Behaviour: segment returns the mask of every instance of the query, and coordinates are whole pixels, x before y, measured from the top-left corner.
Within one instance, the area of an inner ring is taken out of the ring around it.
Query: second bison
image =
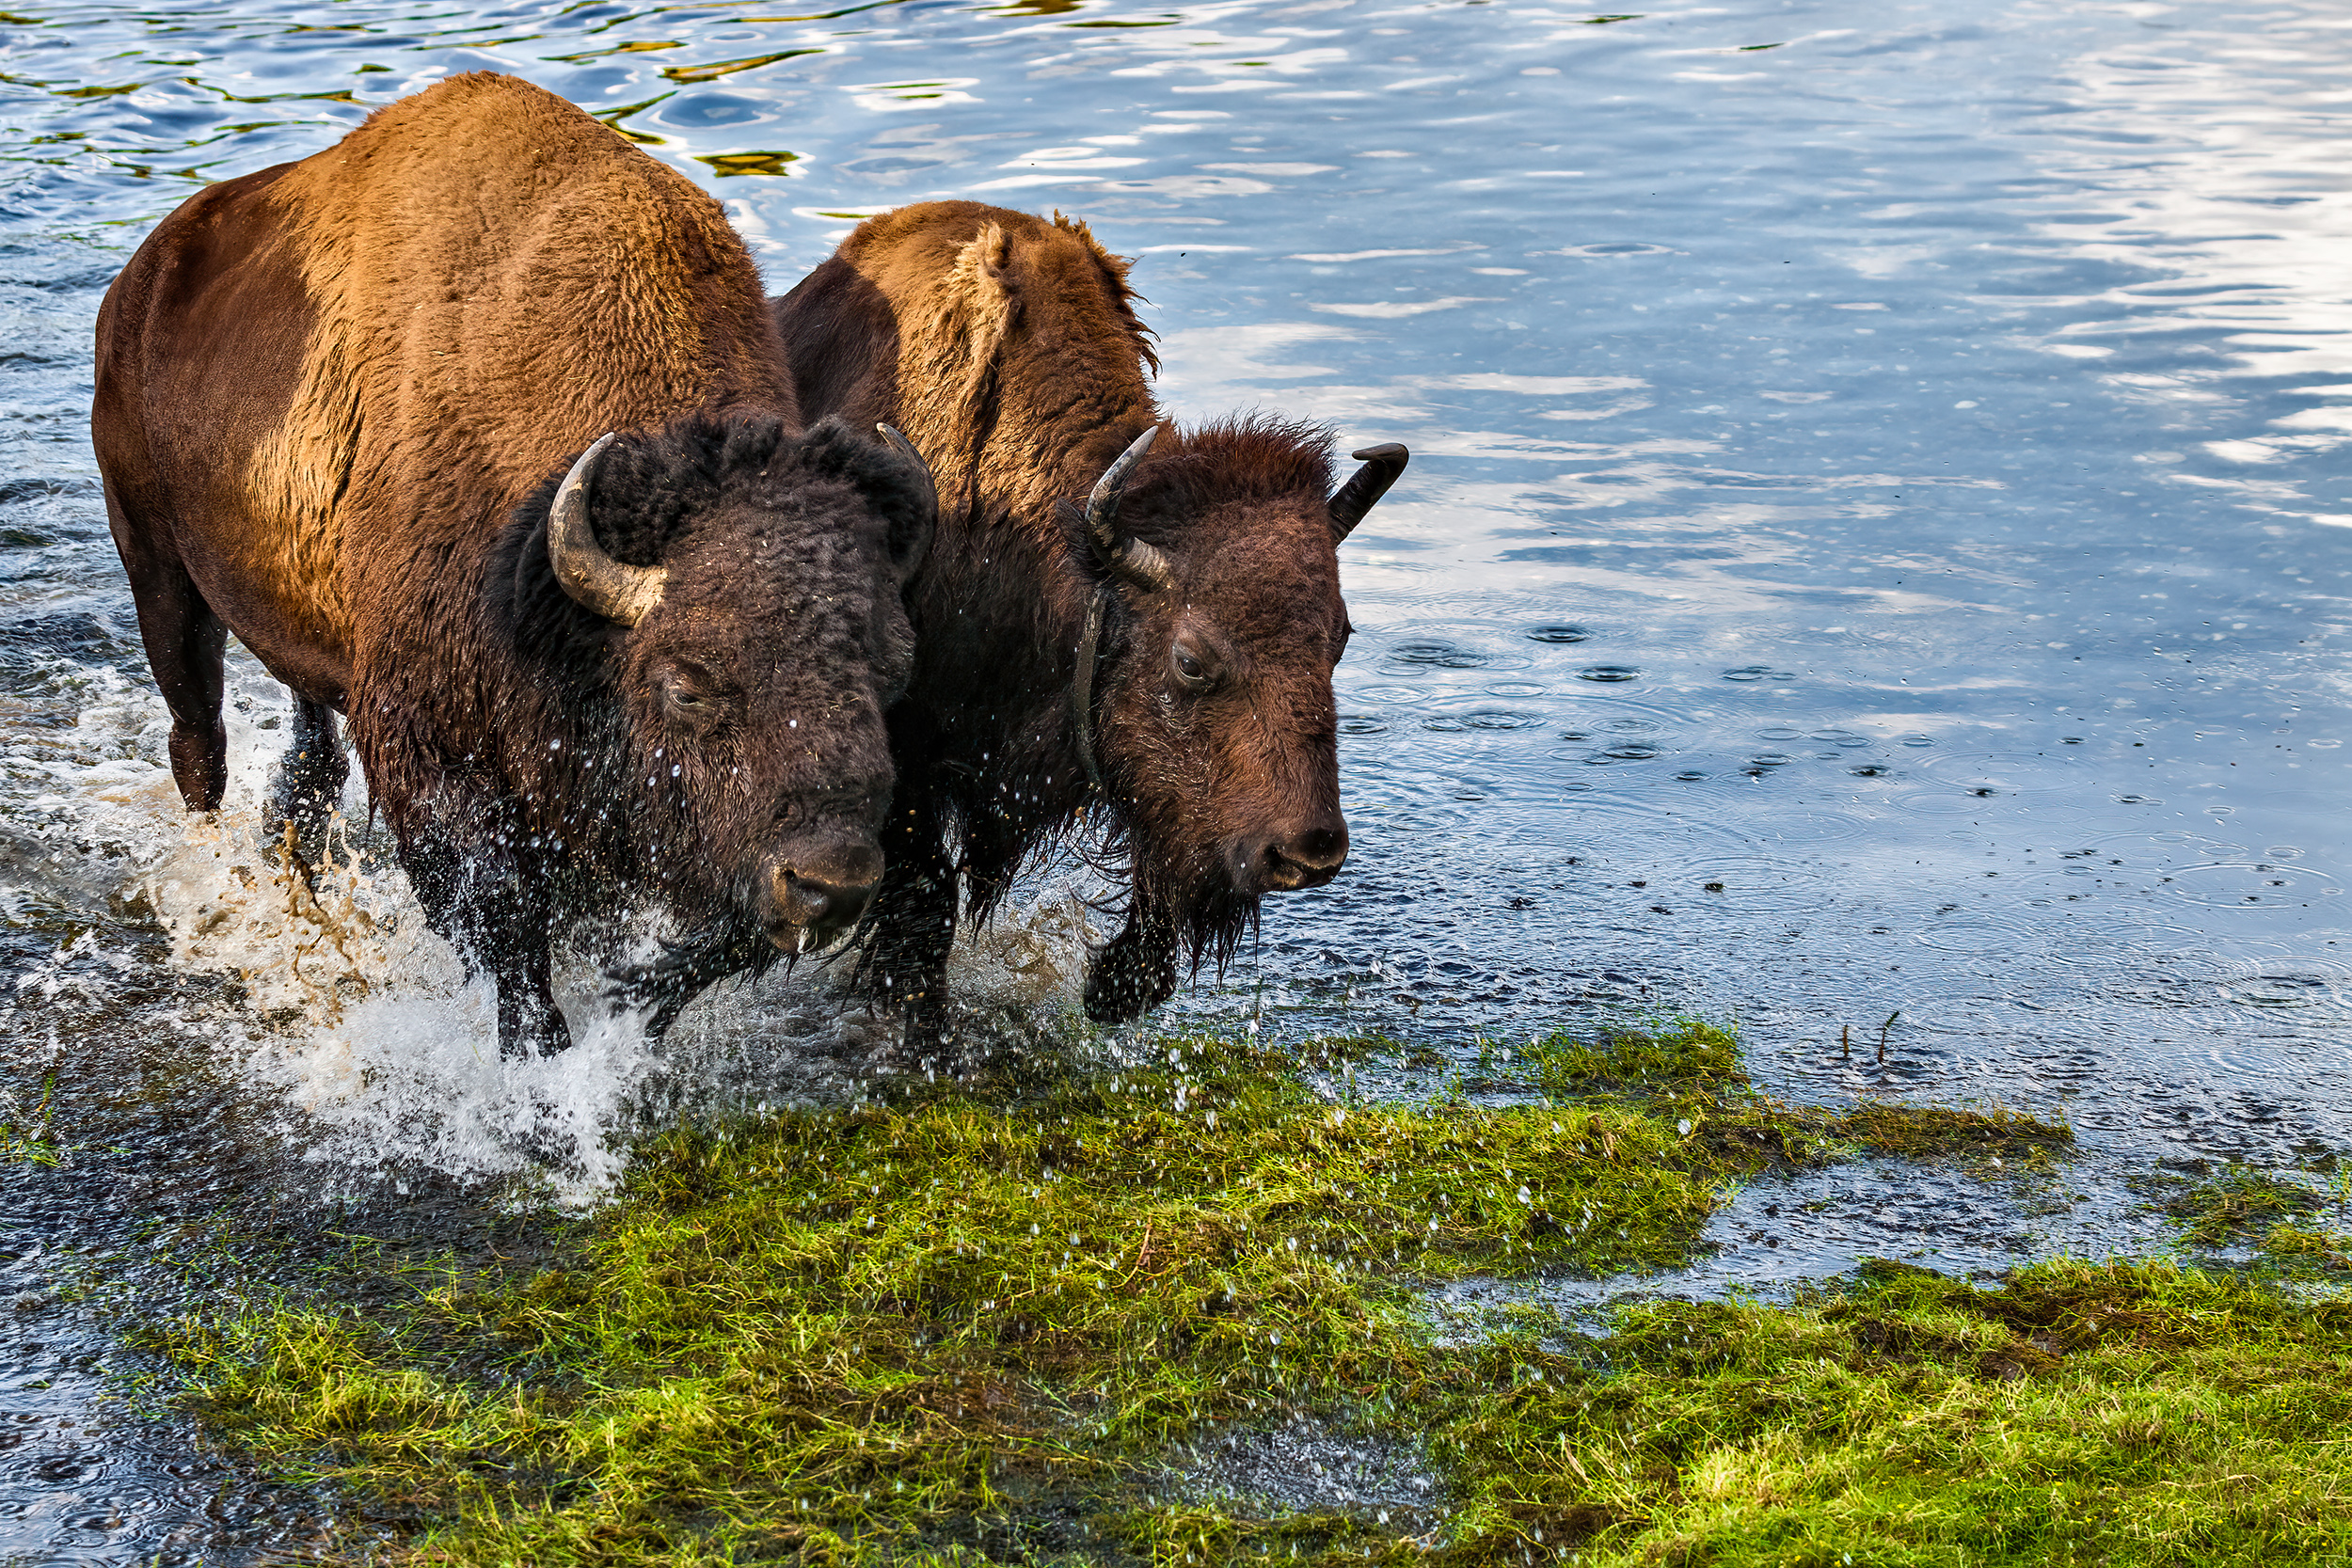
[[[913,591],[917,672],[890,725],[900,781],[884,845],[890,859],[865,959],[869,978],[928,1036],[944,1022],[945,971],[965,892],[976,921],[997,907],[1024,863],[1077,828],[1096,805],[1131,879],[1122,929],[1092,959],[1085,1006],[1098,1022],[1136,1018],[1172,994],[1181,962],[1228,955],[1266,894],[1318,886],[1337,874],[1349,847],[1339,798],[1332,672],[1350,635],[1335,549],[1406,466],[1401,445],[1359,451],[1361,467],[1335,489],[1325,433],[1284,421],[1247,418],[1187,431],[1165,426],[1145,377],[1156,366],[1122,266],[1079,225],[963,201],[911,205],[866,222],[773,309],[804,409],[903,426],[932,463],[941,489],[940,537]]]

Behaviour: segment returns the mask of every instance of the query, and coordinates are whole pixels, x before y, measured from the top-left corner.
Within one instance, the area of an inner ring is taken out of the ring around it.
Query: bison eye
[[[659,683],[662,707],[671,718],[689,726],[701,727],[714,722],[719,719],[725,705],[720,696],[705,683],[675,672],[661,676]]]
[[[1171,649],[1171,662],[1181,683],[1195,689],[1203,689],[1213,683],[1213,675],[1208,664],[1192,650],[1180,643]]]

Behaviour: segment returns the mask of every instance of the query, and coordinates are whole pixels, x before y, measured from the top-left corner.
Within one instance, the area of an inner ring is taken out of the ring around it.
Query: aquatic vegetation
[[[2291,1274],[2352,1272],[2352,1235],[2340,1230],[2304,1227],[2284,1222],[2272,1226],[2259,1244],[2262,1255]]]
[[[1609,1031],[1589,1041],[1564,1031],[1532,1043],[1523,1054],[1535,1085],[1554,1095],[1633,1103],[1672,1119],[1730,1169],[1823,1164],[1859,1149],[1915,1161],[1953,1156],[1988,1170],[2042,1174],[2073,1144],[2070,1127],[1998,1107],[1973,1109],[1912,1105],[1873,1098],[1846,1112],[1788,1104],[1754,1088],[1740,1061],[1736,1036],[1706,1022],[1686,1022],[1656,1031]]]
[[[2059,1260],[2015,1272],[1996,1291],[1893,1264],[1867,1270],[1856,1285],[1785,1310],[1740,1303],[1664,1303],[1628,1311],[1595,1360],[1519,1350],[1510,1391],[1445,1431],[1440,1446],[1455,1471],[1483,1477],[1476,1500],[1550,1542],[1578,1544],[1583,1563],[1970,1563],[2339,1560],[2352,1544],[2352,1472],[2333,1436],[2352,1409],[2344,1304],[2300,1304],[2164,1261],[2097,1265]]]
[[[328,1290],[216,1322],[187,1318],[158,1335],[211,1422],[280,1459],[448,1521],[435,1546],[468,1561],[507,1554],[636,1560],[727,1549],[905,1550],[1020,1514],[1024,1497],[1082,1490],[1105,1522],[1132,1513],[1116,1493],[1120,1470],[1208,1427],[1311,1409],[1360,1425],[1391,1420],[1444,1370],[1406,1278],[1572,1265],[1615,1270],[1678,1262],[1719,1199],[1711,1176],[1682,1160],[1673,1129],[1628,1108],[1415,1108],[1327,1103],[1298,1084],[1292,1062],[1206,1038],[1164,1041],[1157,1065],[1031,1085],[997,1084],[1003,1101],[925,1085],[899,1103],[680,1131],[644,1147],[620,1201],[573,1230],[559,1266],[425,1291],[399,1309],[359,1313]],[[1121,1528],[1156,1539],[1148,1509]]]
[[[1564,1030],[1532,1043],[1525,1054],[1540,1088],[1559,1094],[1611,1092],[1658,1095],[1748,1085],[1735,1035],[1715,1025],[1694,1022],[1661,1032],[1613,1030],[1588,1040]]]
[[[2073,1148],[2073,1131],[2067,1126],[1998,1107],[1978,1110],[1907,1105],[1884,1101],[1869,1101],[1834,1120],[1835,1135],[1875,1152],[1914,1160],[1953,1156],[2000,1168],[2012,1162],[2023,1171],[2049,1170],[2056,1156]]]
[[[2218,1175],[2197,1182],[2174,1178],[2164,1183],[2171,1189],[2158,1207],[2182,1226],[2184,1239],[2193,1245],[2213,1248],[2249,1242],[2283,1224],[2311,1217],[2330,1205],[2329,1196],[2308,1184],[2245,1166],[2231,1165]]]
[[[50,1107],[55,1086],[55,1072],[44,1075],[39,1099],[31,1107],[21,1110],[12,1105],[0,1107],[0,1164],[59,1164],[63,1151],[53,1136]]]
[[[336,1279],[151,1329],[195,1411],[284,1470],[330,1478],[419,1531],[407,1553],[434,1562],[1091,1561],[1180,1568],[1250,1562],[1874,1562],[2313,1560],[2352,1547],[2352,1462],[2334,1444],[2352,1407],[2352,1303],[2292,1298],[2172,1262],[2042,1263],[1990,1288],[1892,1263],[1787,1305],[1658,1302],[1623,1309],[1598,1338],[1523,1307],[1440,1333],[1415,1287],[1454,1275],[1653,1267],[1689,1255],[1733,1167],[1767,1157],[1629,1101],[1485,1106],[1333,1103],[1303,1085],[1296,1058],[1194,1037],[1160,1042],[1150,1067],[894,1089],[888,1102],[679,1130],[645,1145],[609,1209],[564,1224],[539,1262],[454,1267],[360,1297]],[[1306,1427],[1408,1452],[1427,1475],[1394,1497],[1300,1507],[1218,1483],[1206,1455]],[[1651,1076],[1593,1069],[1584,1081],[1684,1085],[1721,1046],[1656,1031],[1638,1051]],[[1777,1109],[1710,1067],[1727,1118],[1837,1114]],[[1381,1044],[1317,1043],[1327,1064]]]

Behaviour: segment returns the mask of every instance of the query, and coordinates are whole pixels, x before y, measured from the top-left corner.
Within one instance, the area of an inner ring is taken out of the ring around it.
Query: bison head
[[[1336,546],[1405,467],[1404,447],[1368,449],[1358,475],[1332,493],[1327,434],[1255,420],[1181,436],[1146,462],[1155,432],[1147,430],[1104,475],[1085,507],[1064,509],[1073,546],[1094,564],[1106,609],[1092,720],[1074,719],[1115,801],[1135,883],[1127,927],[1098,958],[1088,985],[1088,1011],[1100,1022],[1122,1021],[1159,1004],[1174,990],[1178,948],[1222,961],[1256,912],[1261,895],[1320,886],[1337,874],[1349,850],[1339,798],[1332,673],[1351,632],[1339,584]]]
[[[607,870],[635,883],[649,882],[705,932],[738,945],[764,935],[771,956],[818,947],[849,928],[869,904],[882,869],[877,835],[894,780],[882,714],[907,685],[914,642],[900,591],[931,537],[936,501],[921,461],[871,443],[831,421],[800,435],[771,419],[694,417],[655,436],[608,436],[581,454],[560,483],[524,512],[545,519],[543,553],[524,546],[517,558],[517,595],[561,610],[584,671],[575,711],[547,717],[579,750],[549,740],[541,771],[578,842],[602,841]]]

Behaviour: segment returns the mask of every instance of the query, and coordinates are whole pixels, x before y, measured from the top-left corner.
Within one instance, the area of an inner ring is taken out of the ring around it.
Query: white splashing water
[[[612,941],[559,953],[555,986],[576,1043],[557,1057],[513,1062],[498,1055],[493,991],[486,978],[468,979],[455,952],[429,929],[383,833],[367,832],[364,788],[356,772],[325,861],[304,875],[259,833],[267,778],[285,739],[283,694],[257,673],[242,671],[230,713],[230,781],[221,810],[204,816],[184,814],[161,759],[169,721],[151,693],[125,687],[85,713],[84,724],[113,738],[110,763],[60,769],[61,807],[105,829],[135,868],[129,879],[168,938],[175,969],[235,978],[243,1001],[176,1020],[183,1034],[214,1040],[222,1069],[288,1108],[288,1155],[394,1179],[422,1171],[468,1180],[523,1176],[559,1198],[590,1202],[621,1175],[632,1136],[687,1115],[859,1099],[860,1071],[889,1053],[897,1030],[845,992],[843,967],[813,962],[714,988],[688,1008],[662,1042],[647,1041],[642,1014],[616,1011],[598,996],[599,963]],[[988,935],[960,942],[952,983],[964,1004],[1003,1022],[1061,1036],[1076,1032],[1074,1000],[1090,930],[1078,889],[1056,885],[1005,914]],[[624,913],[606,925],[648,954],[661,923]]]

